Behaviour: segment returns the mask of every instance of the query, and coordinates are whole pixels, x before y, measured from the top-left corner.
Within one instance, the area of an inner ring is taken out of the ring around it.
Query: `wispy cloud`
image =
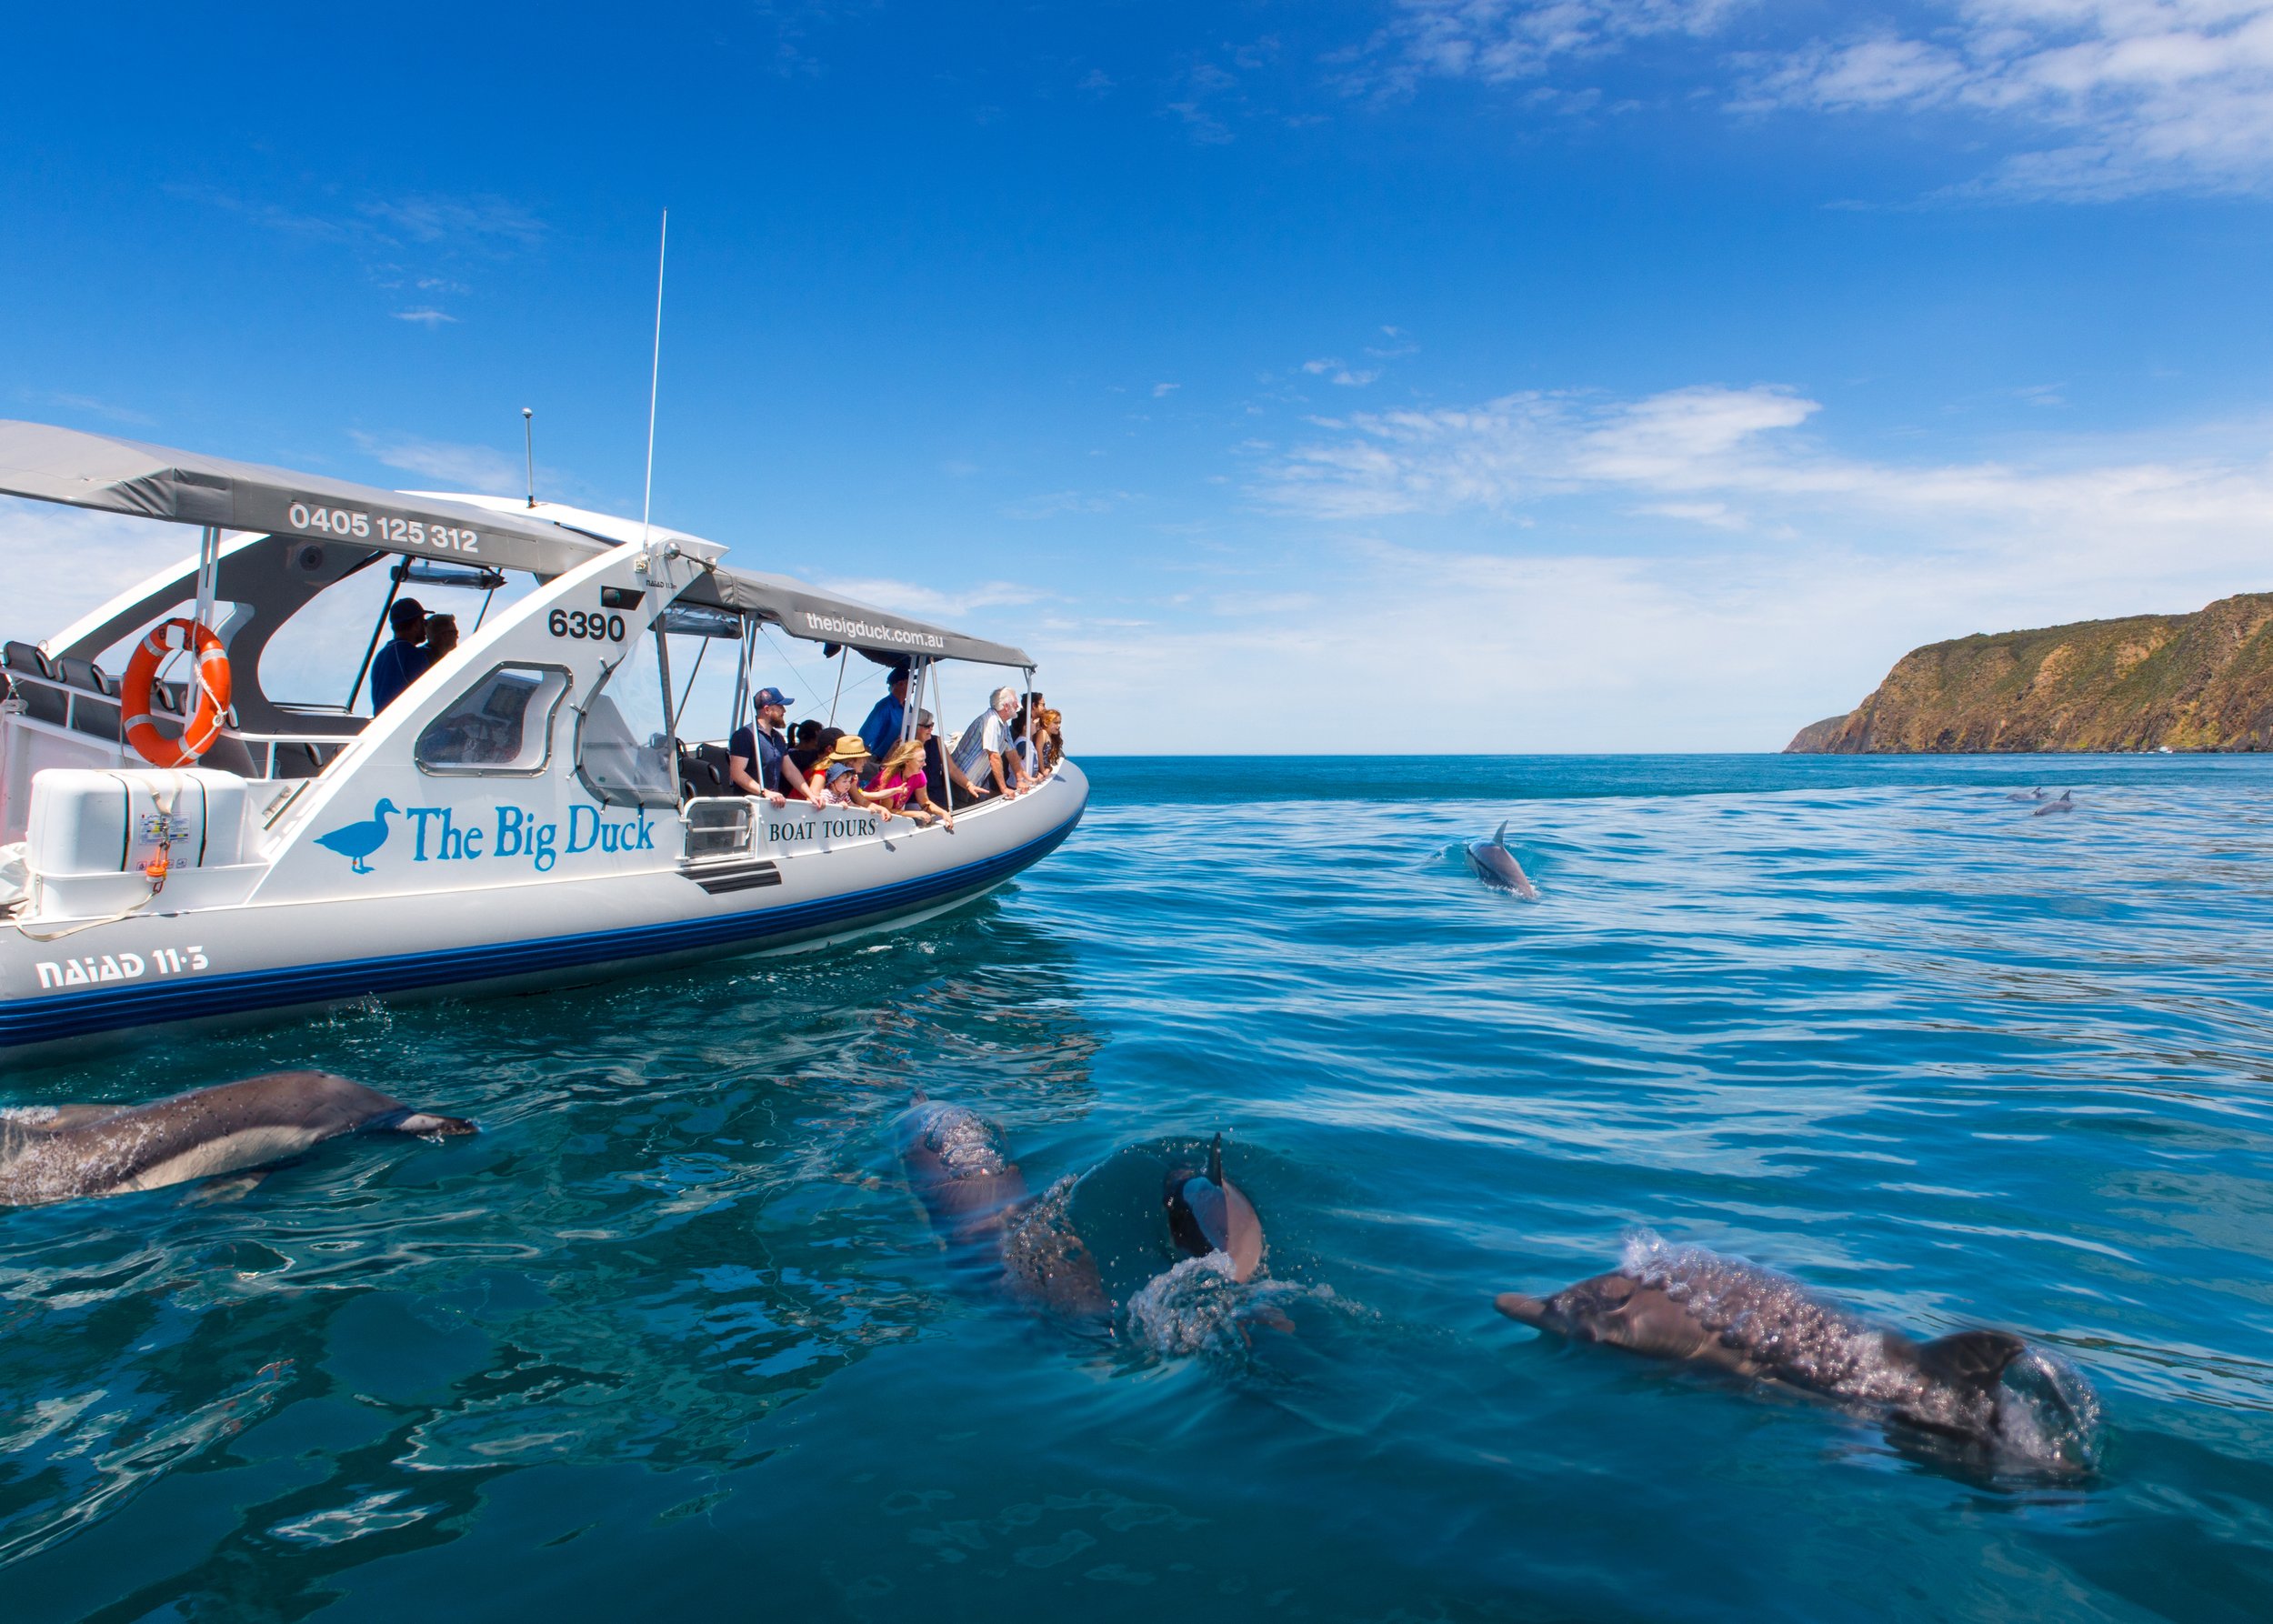
[[[2173,187],[2258,191],[2273,177],[2273,0],[1962,0],[1947,8],[1950,25],[1920,35],[1877,30],[1848,41],[1813,43],[1774,61],[1750,79],[1738,105],[1848,112],[1956,110],[2048,129],[2063,140],[2007,157],[1973,189],[2076,199],[2108,198]]]
[[[351,438],[365,454],[383,465],[439,482],[450,488],[487,495],[512,495],[525,489],[526,471],[524,460],[489,446],[436,441],[410,436],[383,436],[351,430]]]
[[[1101,491],[1062,490],[1036,496],[1007,506],[1003,510],[1007,516],[1023,519],[1043,519],[1081,514],[1103,514],[1132,499],[1131,493],[1125,491]]]
[[[829,578],[818,583],[829,591],[883,608],[929,619],[949,621],[990,608],[1020,606],[1042,601],[1047,595],[1037,588],[1023,583],[998,580],[980,583],[957,590],[945,590],[886,577]]]
[[[432,329],[461,319],[434,302],[436,298],[470,294],[469,269],[541,247],[547,233],[544,222],[526,206],[488,194],[460,196],[421,193],[305,206],[225,188],[184,184],[167,188],[176,196],[233,214],[258,226],[310,243],[335,245],[351,256],[375,287],[399,297],[407,292],[426,296],[426,301],[393,312],[395,318]]]
[[[1863,13],[1846,29],[1784,42],[1767,37],[1780,15],[1744,0],[1397,0],[1391,20],[1341,71],[1344,89],[1370,95],[1407,94],[1430,78],[1530,85],[1557,106],[1593,87],[1568,82],[1649,43],[1705,42],[1705,53],[1690,50],[1699,91],[1737,112],[1965,117],[1999,132],[2011,151],[1952,194],[2097,200],[2168,190],[2261,191],[2273,182],[2273,0],[1932,0],[1910,9],[1910,26]]]

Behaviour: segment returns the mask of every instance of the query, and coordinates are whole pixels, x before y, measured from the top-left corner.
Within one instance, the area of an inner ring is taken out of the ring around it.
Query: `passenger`
[[[1005,799],[1016,797],[1018,770],[1006,723],[1017,707],[1017,694],[1006,685],[994,691],[987,709],[976,717],[959,738],[954,758],[957,772],[957,788],[969,788],[976,800],[998,796]]]
[[[842,731],[827,728],[816,720],[809,718],[797,725],[794,737],[795,742],[786,760],[797,768],[806,798],[811,798],[811,791],[819,787],[820,763],[833,747]]]
[[[942,814],[946,827],[952,828],[952,811],[954,804],[968,805],[979,798],[974,787],[944,749],[931,712],[920,709],[916,714],[916,741],[924,747],[924,769],[929,787],[936,787],[941,790]],[[960,786],[961,794],[956,794],[955,786]]]
[[[872,798],[905,814],[921,826],[946,817],[945,810],[929,801],[927,794],[928,776],[924,765],[925,747],[921,742],[912,739],[894,746],[881,762],[869,793]]]
[[[910,672],[904,667],[894,667],[888,680],[886,696],[876,702],[857,733],[871,757],[880,761],[901,739],[905,725]]]
[[[1013,755],[1023,788],[1039,780],[1042,769],[1039,751],[1033,736],[1033,718],[1027,708],[1022,707],[1013,720]]]
[[[373,659],[370,674],[373,713],[375,717],[385,709],[427,668],[427,657],[422,646],[426,634],[426,614],[419,601],[406,597],[396,600],[387,612],[394,637]]]
[[[729,787],[736,792],[766,797],[777,808],[786,805],[785,789],[801,798],[810,798],[804,776],[789,757],[790,743],[783,732],[786,706],[794,702],[777,688],[763,687],[753,697],[756,724],[735,730],[729,744]]]
[[[455,617],[450,615],[435,615],[427,617],[425,647],[426,668],[431,669],[457,647],[459,633]]]
[[[910,816],[896,809],[891,803],[863,789],[859,782],[860,769],[868,759],[867,751],[856,736],[841,735],[821,764],[822,780],[811,797],[816,806],[855,807],[877,811],[886,817]]]

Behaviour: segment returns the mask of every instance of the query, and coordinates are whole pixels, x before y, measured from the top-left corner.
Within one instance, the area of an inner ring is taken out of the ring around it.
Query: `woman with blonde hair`
[[[928,798],[924,744],[912,738],[892,747],[885,755],[868,793],[874,800],[905,815],[922,825],[938,818],[952,829],[952,816]]]

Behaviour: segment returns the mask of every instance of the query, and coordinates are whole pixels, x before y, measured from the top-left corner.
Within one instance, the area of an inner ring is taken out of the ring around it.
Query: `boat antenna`
[[[534,492],[533,436],[533,408],[524,406],[521,411],[525,420],[525,444],[527,471],[527,506],[532,510],[536,506]]]
[[[667,211],[666,207],[663,212],[659,236],[657,288],[646,457],[646,493],[643,498],[643,546],[647,543],[651,512],[653,462],[657,388],[659,384],[659,362],[666,255],[667,248]]]

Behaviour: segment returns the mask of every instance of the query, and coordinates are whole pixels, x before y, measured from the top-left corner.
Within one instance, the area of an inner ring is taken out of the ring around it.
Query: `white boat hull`
[[[16,931],[0,932],[0,1056],[19,1060],[181,1026],[300,1017],[355,1000],[538,991],[684,963],[810,947],[931,916],[989,891],[1056,848],[1075,828],[1087,803],[1086,778],[1068,762],[1028,795],[966,810],[952,831],[851,815],[876,829],[806,849],[760,835],[752,851],[721,863],[689,866],[678,860],[684,827],[671,813],[652,813],[656,855],[627,856],[620,871],[469,887],[454,872],[446,885],[374,895],[343,887],[328,895],[167,911],[153,908],[43,941]]]

